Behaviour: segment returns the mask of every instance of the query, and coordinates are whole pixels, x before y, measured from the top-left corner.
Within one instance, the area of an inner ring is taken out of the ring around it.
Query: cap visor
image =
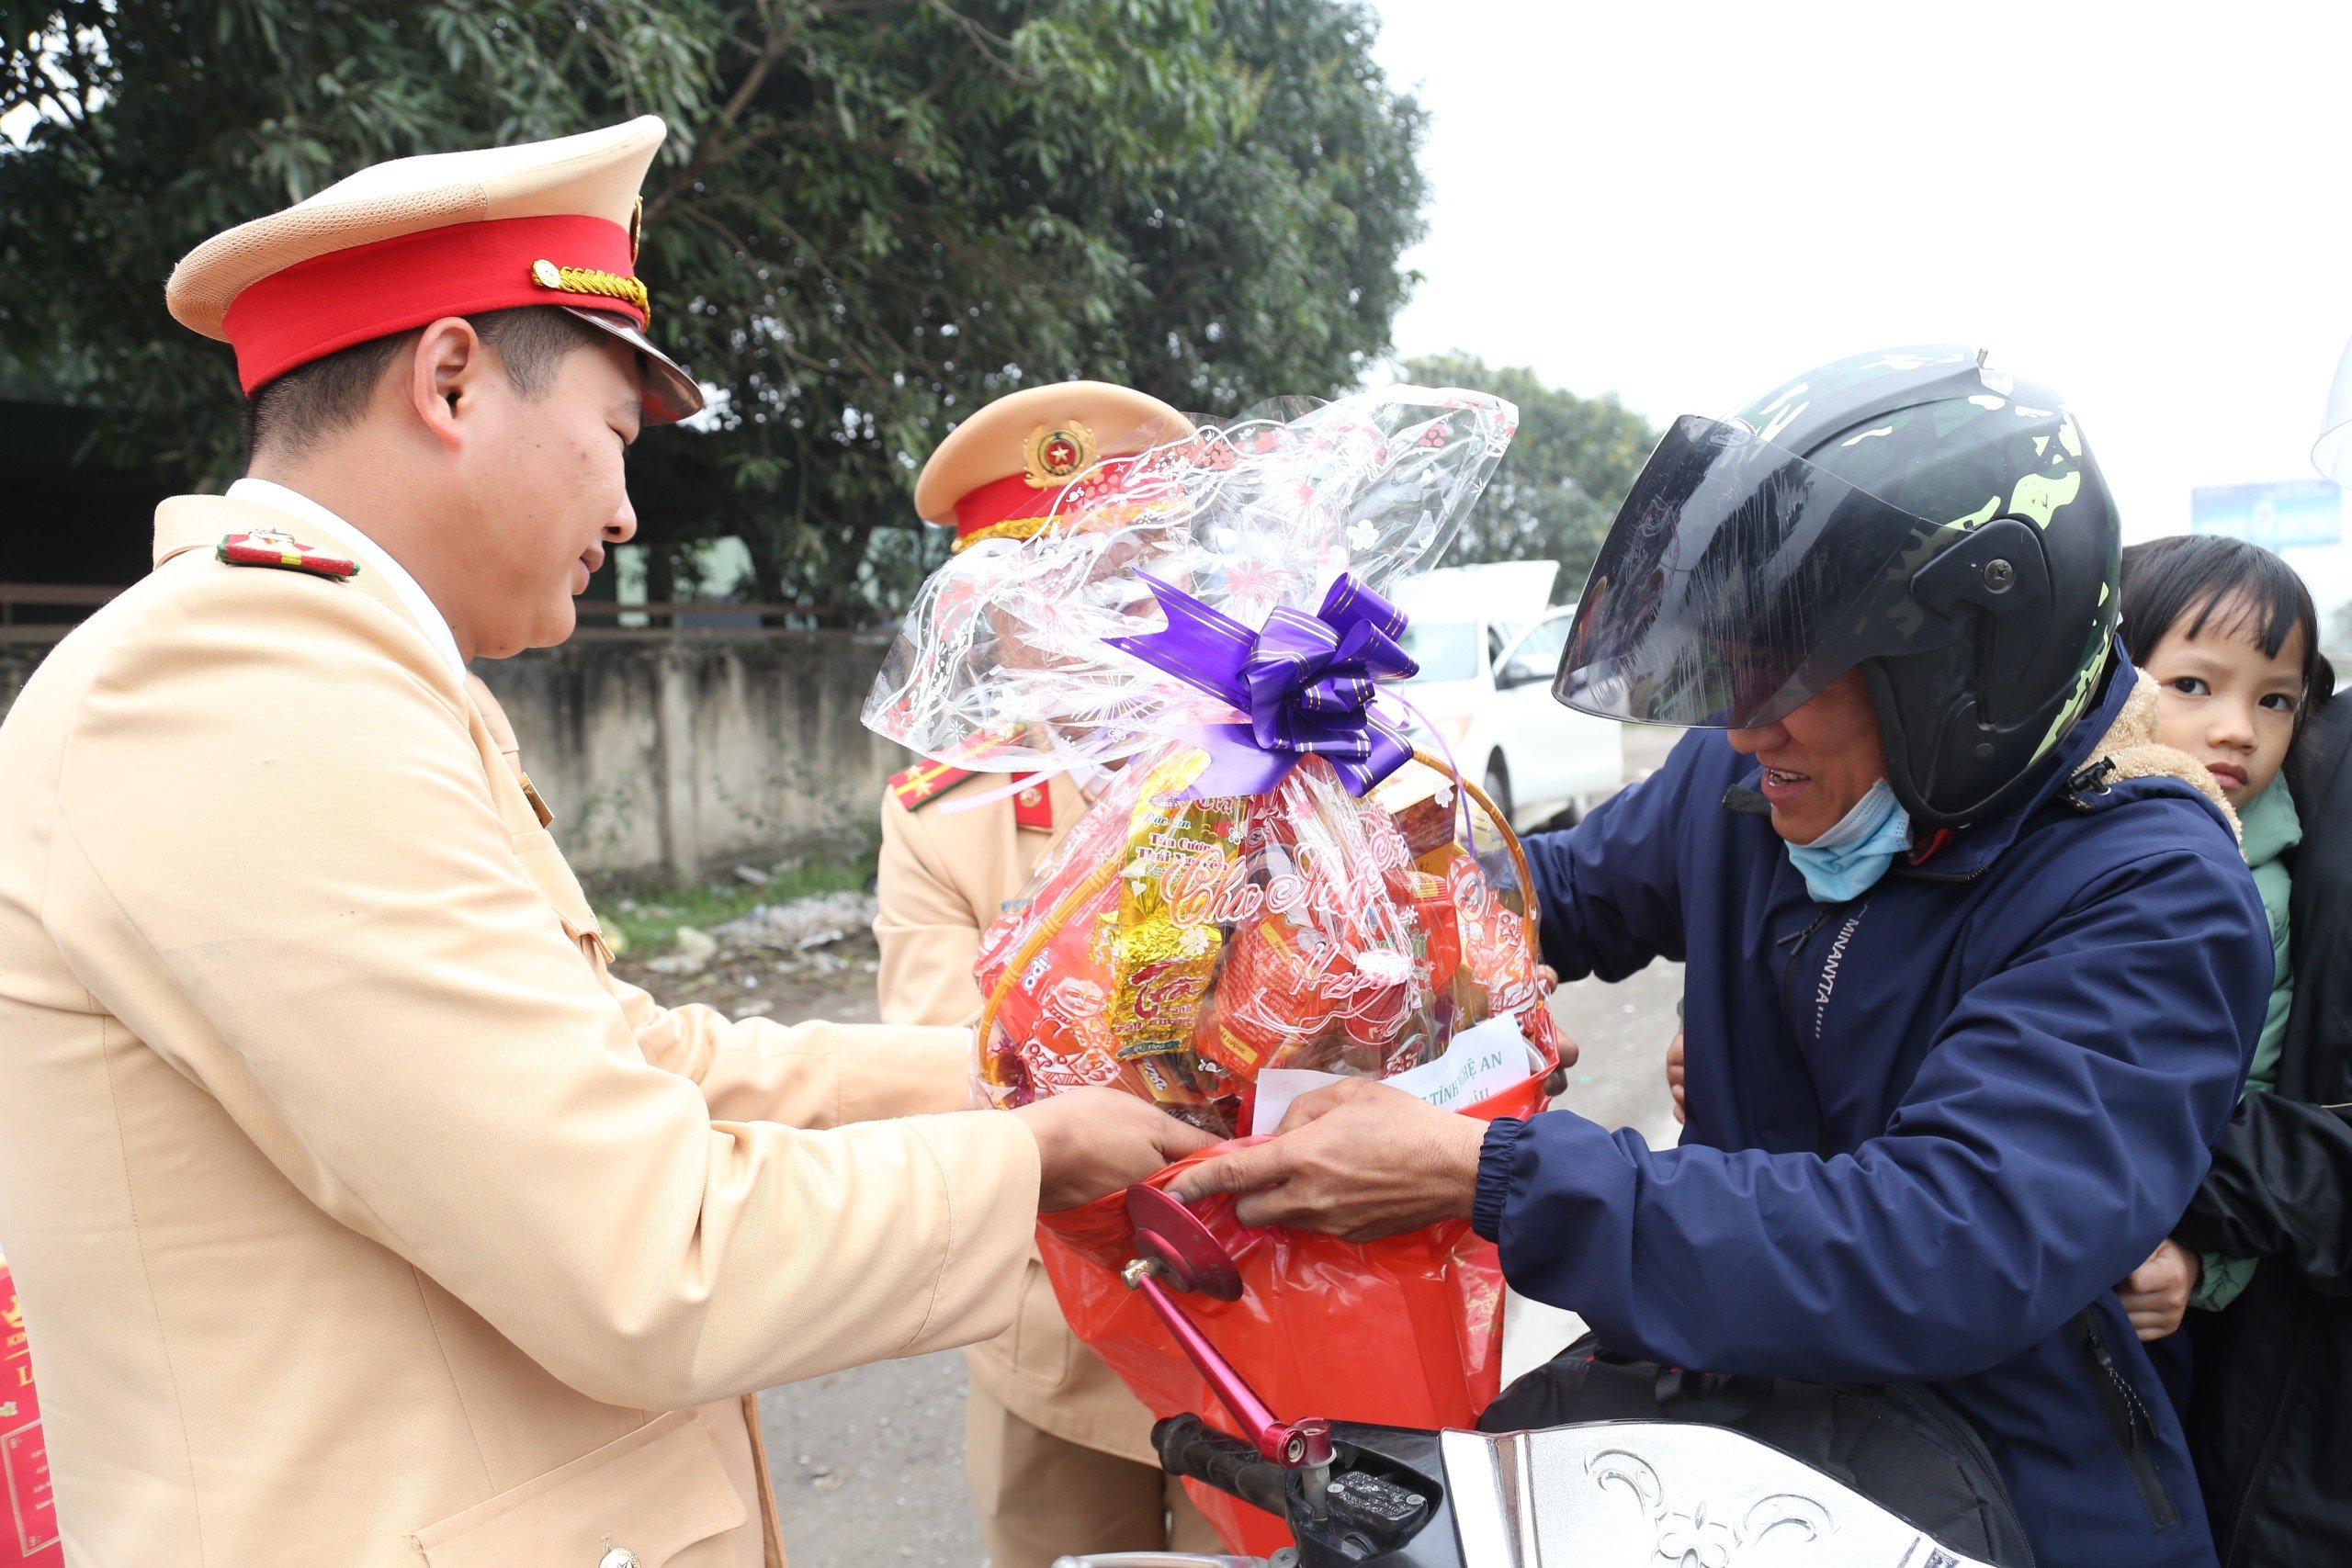
[[[640,355],[644,424],[648,426],[675,423],[701,412],[706,404],[699,385],[685,369],[662,351],[628,319],[614,314],[564,304],[560,308],[585,322],[631,345]]]

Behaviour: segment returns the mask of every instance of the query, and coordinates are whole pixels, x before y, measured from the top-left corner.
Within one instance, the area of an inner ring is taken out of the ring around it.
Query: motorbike
[[[1059,1558],[1055,1568],[1796,1568],[1815,1563],[1850,1568],[2008,1568],[1956,1551],[1836,1478],[1765,1443],[1720,1425],[1618,1419],[1516,1432],[1434,1431],[1275,1415],[1183,1312],[1179,1294],[1238,1300],[1241,1278],[1220,1243],[1187,1208],[1160,1190],[1138,1185],[1125,1197],[1137,1240],[1121,1278],[1144,1295],[1245,1437],[1222,1432],[1193,1412],[1158,1422],[1152,1441],[1165,1471],[1221,1491],[1285,1520],[1295,1543],[1268,1558],[1128,1551]]]

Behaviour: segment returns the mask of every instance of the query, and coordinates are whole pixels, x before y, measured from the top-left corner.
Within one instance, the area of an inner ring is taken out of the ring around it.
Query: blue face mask
[[[1858,898],[1882,878],[1897,856],[1909,849],[1911,842],[1910,820],[1886,781],[1882,779],[1832,828],[1806,845],[1787,844],[1789,857],[1803,876],[1811,898],[1828,905]]]

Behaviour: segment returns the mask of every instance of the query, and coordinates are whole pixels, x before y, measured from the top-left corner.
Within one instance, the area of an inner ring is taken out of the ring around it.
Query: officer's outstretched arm
[[[343,585],[290,573],[204,570],[154,600],[146,619],[109,651],[79,716],[52,803],[55,852],[45,893],[51,923],[100,1007],[218,1100],[283,1176],[316,1204],[432,1276],[551,1371],[596,1398],[647,1408],[678,1408],[852,1364],[983,1338],[1006,1326],[1031,1231],[1039,1180],[1037,1144],[1017,1116],[962,1112],[806,1132],[765,1122],[716,1122],[695,1083],[648,1063],[629,1023],[522,869],[482,773],[457,678],[393,614]],[[146,764],[167,754],[177,765],[165,780]]]
[[[731,1021],[707,1006],[663,1007],[647,991],[613,976],[593,959],[650,1061],[699,1083],[713,1115],[727,1119],[770,1120],[805,1128],[831,1127],[856,1121],[966,1109],[970,1101],[968,1037],[908,1030],[875,1030],[823,1025],[786,1030],[765,1020]],[[525,777],[516,734],[496,696],[479,677],[469,674],[464,688],[517,781]],[[885,1014],[890,1023],[956,1023],[958,1019],[896,1019]],[[886,848],[883,875],[888,877],[889,857]]]
[[[786,1027],[761,1017],[734,1021],[700,1003],[665,1009],[644,990],[606,975],[605,981],[650,1061],[697,1082],[712,1115],[725,1119],[766,1120],[814,1130],[891,1117],[967,1110],[975,1104],[969,1029],[819,1024]]]
[[[981,932],[969,908],[952,891],[921,823],[893,800],[885,800],[878,881],[882,909],[875,926],[881,956],[882,1028],[826,1026],[820,1031],[785,1031],[767,1020],[731,1021],[699,1004],[664,1010],[642,989],[607,979],[650,1059],[699,1082],[715,1115],[772,1119],[803,1127],[827,1127],[878,1118],[966,1109],[974,1103],[969,1024],[979,1010],[971,975]]]

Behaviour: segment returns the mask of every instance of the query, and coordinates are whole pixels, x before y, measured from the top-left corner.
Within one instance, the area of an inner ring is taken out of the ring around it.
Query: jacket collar
[[[2242,846],[2250,867],[2272,863],[2301,841],[2303,826],[2290,790],[2279,779],[2276,780],[2250,803],[2240,815],[2243,830]]]

